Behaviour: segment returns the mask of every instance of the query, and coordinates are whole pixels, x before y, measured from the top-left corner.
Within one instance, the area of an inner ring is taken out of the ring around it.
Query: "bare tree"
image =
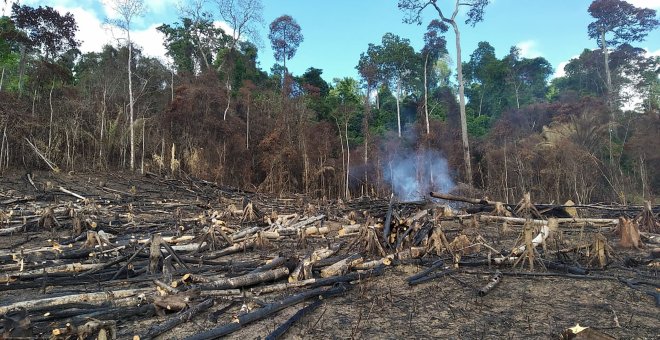
[[[468,7],[466,24],[474,25],[483,20],[484,8],[491,0],[455,0],[453,11],[451,16],[446,16],[442,9],[438,6],[438,0],[398,0],[398,7],[407,13],[407,15],[403,22],[421,24],[421,13],[428,7],[435,9],[441,20],[446,23],[452,26],[454,30],[456,43],[457,65],[457,73],[459,89],[459,95],[461,126],[464,159],[466,168],[466,178],[469,184],[472,185],[472,171],[466,119],[464,88],[462,69],[461,47],[460,40],[460,31],[456,19],[461,7]]]
[[[135,151],[134,128],[134,99],[132,85],[132,42],[130,33],[131,27],[135,19],[145,14],[146,8],[143,0],[112,0],[111,5],[112,9],[119,15],[119,19],[112,19],[108,20],[109,23],[123,30],[126,34],[126,39],[128,47],[128,79],[129,101],[130,143],[130,167],[132,171],[135,170]]]
[[[218,6],[219,13],[222,18],[232,29],[232,38],[229,44],[229,51],[217,68],[217,72],[221,72],[228,59],[232,58],[239,41],[247,37],[254,41],[258,41],[258,34],[257,25],[265,23],[262,16],[263,6],[260,0],[215,0]],[[227,105],[222,118],[226,120],[227,113],[230,107],[231,91],[229,66],[227,67],[226,74]]]

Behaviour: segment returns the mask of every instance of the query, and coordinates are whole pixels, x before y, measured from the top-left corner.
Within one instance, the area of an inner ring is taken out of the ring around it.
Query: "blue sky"
[[[429,21],[438,15],[428,8],[423,14],[424,22],[421,26],[402,23],[403,13],[398,9],[396,0],[263,0],[265,25],[261,29],[261,42],[259,60],[262,69],[269,71],[274,61],[267,36],[269,23],[279,16],[285,14],[291,15],[301,26],[304,39],[293,59],[286,63],[291,73],[298,75],[310,67],[323,69],[325,80],[330,81],[336,77],[358,77],[355,68],[361,52],[365,52],[369,43],[379,43],[384,33],[390,32],[409,39],[416,50],[422,48],[424,32]],[[587,38],[587,26],[592,20],[587,11],[591,0],[495,0],[486,8],[485,19],[474,28],[461,23],[463,59],[467,60],[479,41],[487,41],[494,46],[498,57],[505,55],[513,45],[519,46],[526,57],[544,56],[555,69],[560,69],[567,60],[578,55],[585,48],[596,48],[596,42]],[[79,39],[83,41],[83,52],[98,50],[104,43],[113,41],[117,34],[102,27],[101,23],[111,13],[103,0],[23,0],[22,3],[33,5],[49,5],[59,10],[72,12],[79,23],[80,28]],[[162,45],[162,38],[155,29],[159,24],[177,22],[176,0],[145,0],[150,13],[136,23],[133,35],[137,43],[142,45],[147,54],[164,58],[165,49]],[[660,55],[660,30],[655,30],[644,42],[636,44],[656,55]],[[628,0],[636,5],[660,9],[660,0]],[[455,61],[454,36],[450,29],[447,36],[451,59]],[[440,2],[448,12],[453,1],[445,0]],[[215,9],[212,3],[208,9]]]

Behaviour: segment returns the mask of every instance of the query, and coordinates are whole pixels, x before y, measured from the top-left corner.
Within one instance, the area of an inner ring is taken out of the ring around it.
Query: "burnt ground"
[[[561,227],[549,236],[545,258],[553,259],[553,250],[586,245],[564,255],[572,264],[586,267],[590,260],[587,256],[588,246],[596,233],[605,235],[613,251],[605,268],[601,269],[591,260],[589,275],[573,276],[541,268],[538,264],[533,272],[525,266],[467,266],[470,261],[485,258],[485,250],[463,256],[465,264],[451,273],[417,285],[409,285],[407,279],[442,258],[451,268],[452,256],[427,254],[421,258],[397,261],[380,276],[354,282],[346,293],[326,299],[321,306],[294,324],[284,337],[292,339],[317,339],[484,338],[539,339],[558,338],[563,330],[578,323],[619,339],[660,339],[660,310],[651,294],[660,292],[659,270],[646,260],[652,245],[639,250],[620,249],[614,227]],[[326,215],[324,225],[333,229],[327,235],[313,237],[285,236],[252,249],[221,257],[216,260],[242,264],[189,264],[201,275],[224,275],[228,277],[244,274],[246,263],[254,267],[279,254],[294,260],[318,248],[343,241],[339,254],[346,255],[363,250],[348,247],[351,238],[338,237],[337,229],[353,220],[365,224],[364,215],[370,215],[381,222],[388,203],[382,200],[360,200],[345,203],[313,201],[302,196],[284,197],[243,192],[194,179],[170,179],[158,176],[141,176],[122,173],[33,174],[36,190],[22,174],[4,174],[0,179],[0,211],[13,211],[8,223],[0,224],[0,230],[22,224],[21,230],[0,237],[0,274],[17,272],[5,255],[52,246],[51,239],[63,244],[73,240],[72,219],[67,209],[73,208],[81,220],[97,222],[96,228],[115,235],[117,241],[130,237],[147,238],[158,231],[165,236],[178,234],[199,236],[210,215],[217,211],[236,232],[256,226],[266,229],[262,222],[245,223],[232,211],[239,210],[246,196],[263,215],[297,213],[301,216]],[[77,278],[79,273],[54,275],[50,278],[22,278],[0,285],[0,307],[16,302],[60,295],[134,288],[154,288],[152,280],[163,276],[136,272],[132,278],[124,277],[114,280],[92,275],[79,279],[78,284],[59,284],[58,277]],[[247,287],[243,295],[217,298],[212,308],[159,337],[163,339],[181,339],[232,321],[243,304],[253,308],[305,290],[300,288],[252,297]],[[520,235],[521,226],[448,222],[442,223],[449,241],[461,234],[470,236],[481,235],[497,250],[512,249]],[[285,309],[263,320],[247,325],[227,337],[234,339],[262,339],[309,302],[305,302]],[[147,312],[139,315],[107,318],[115,320],[118,339],[142,334],[176,315],[172,313],[162,316]],[[67,305],[54,308],[29,311],[33,337],[48,338],[52,329],[64,327],[71,319],[65,317],[48,320],[38,318],[50,309],[91,308]],[[484,297],[475,294],[499,268],[505,274],[497,287]],[[433,203],[396,206],[395,210],[405,219],[419,209],[433,209]],[[47,207],[52,207],[59,225],[47,229],[39,222]],[[100,256],[75,261],[82,263],[103,263],[113,260]],[[39,259],[27,267],[39,269],[51,265]],[[82,200],[60,191],[59,186],[86,197]],[[209,316],[230,305],[236,302],[213,322]],[[85,240],[79,240],[62,249],[80,249]],[[135,248],[126,248],[114,256],[134,254]],[[70,263],[74,261],[60,258],[56,255],[45,260]],[[135,263],[136,269],[147,264],[143,261]],[[103,270],[117,271],[120,264]],[[372,254],[364,254],[371,260],[379,257]],[[193,255],[203,257],[215,251]],[[186,271],[178,271],[173,276],[179,277]],[[264,283],[251,288],[258,288],[272,283]]]

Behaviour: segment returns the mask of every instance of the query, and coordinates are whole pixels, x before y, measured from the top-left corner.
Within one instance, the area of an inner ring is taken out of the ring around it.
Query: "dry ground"
[[[484,285],[495,268],[467,267],[454,273],[414,286],[408,285],[406,278],[424,269],[437,258],[428,256],[419,261],[413,261],[388,268],[384,275],[352,285],[352,289],[343,295],[327,299],[319,308],[296,323],[284,337],[292,339],[400,339],[404,338],[499,339],[557,339],[562,330],[577,324],[594,328],[619,339],[660,339],[660,308],[646,291],[657,291],[660,286],[658,271],[644,266],[628,267],[623,264],[626,258],[642,259],[649,255],[647,250],[629,251],[615,248],[615,256],[605,270],[592,270],[588,277],[579,279],[562,276],[527,276],[528,269],[518,267],[519,275],[513,275],[511,267],[500,268],[508,273],[497,288],[484,297],[477,297],[475,290]],[[233,200],[237,205],[246,194],[265,212],[276,210],[280,213],[305,210],[302,198],[286,199],[240,192],[199,182],[150,178],[119,173],[97,174],[61,174],[39,173],[34,178],[38,193],[21,174],[6,174],[0,178],[0,202],[14,198],[31,196],[37,199],[4,205],[0,209],[35,211],[46,206],[58,206],[77,199],[55,190],[60,186],[96,200],[101,208],[95,217],[100,227],[114,234],[129,233],[143,238],[154,232],[173,233],[181,221],[213,209],[221,209]],[[17,290],[0,286],[0,307],[15,301],[38,298],[50,294],[147,287],[153,287],[150,277],[143,280],[119,280],[111,282],[86,281],[77,286],[57,287],[44,286]],[[48,232],[31,225],[24,231],[0,237],[0,252],[7,253],[22,248],[29,249],[48,245],[47,239],[71,239],[70,222],[62,217],[60,227]],[[331,234],[324,239],[290,240],[272,243],[263,249],[236,254],[221,259],[265,260],[279,253],[294,257],[320,245],[331,243],[337,236]],[[209,320],[209,314],[230,304],[227,299],[217,299],[211,310],[163,335],[162,339],[180,339],[227,322],[237,313],[241,303],[221,315],[216,323]],[[449,227],[448,238],[461,233],[482,235],[500,250],[510,248],[519,236],[519,229],[504,231],[497,225],[465,226],[456,224]],[[228,337],[234,339],[262,339],[307,303],[285,309],[268,319],[248,325]],[[168,319],[170,316],[140,316],[118,323],[119,338],[128,338]],[[596,230],[588,229],[581,233],[573,230],[563,230],[561,240],[565,243],[575,242]],[[328,207],[322,210],[331,222],[343,223],[342,210],[328,203]],[[299,291],[293,289],[286,292],[257,297],[265,303]],[[634,289],[621,282],[618,278],[645,281]],[[130,225],[124,216],[130,204],[137,226]],[[601,230],[615,246],[616,240],[611,230]],[[227,268],[210,267],[208,271],[226,272]],[[61,326],[64,320],[52,322],[51,327]],[[537,268],[536,273],[548,272]]]

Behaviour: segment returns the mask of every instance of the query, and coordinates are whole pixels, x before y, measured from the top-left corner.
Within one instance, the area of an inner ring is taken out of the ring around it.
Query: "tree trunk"
[[[426,129],[427,135],[430,134],[429,114],[428,107],[428,82],[427,78],[428,70],[428,64],[429,54],[427,53],[425,58],[424,69],[424,105],[426,125]]]
[[[130,167],[131,171],[135,171],[135,151],[134,128],[134,102],[132,86],[132,72],[131,68],[132,58],[132,44],[130,36],[130,27],[127,28],[128,44],[128,48],[129,52],[128,57],[128,76],[129,98],[129,103],[130,139]]]
[[[370,110],[371,111],[369,100],[370,91],[371,87],[370,84],[367,84],[367,92],[365,98],[365,114],[363,119],[364,137],[364,189],[366,194],[368,191],[368,151],[369,129]]]
[[[19,73],[19,79],[18,83],[19,95],[19,99],[22,94],[23,90],[23,86],[22,80],[25,70],[25,62],[26,49],[25,45],[21,44],[20,48],[20,52]]]
[[[613,131],[613,126],[612,126],[614,119],[612,84],[611,79],[611,74],[609,66],[609,56],[607,47],[607,43],[605,37],[605,32],[601,30],[601,38],[602,52],[604,56],[604,60],[606,77],[606,86],[607,94],[606,100],[611,112],[609,126],[608,128],[609,132],[609,159],[611,165],[613,161],[612,147]]]
[[[146,123],[144,115],[143,114],[142,131],[142,145],[141,164],[141,174],[144,174],[144,164],[145,148],[146,138],[145,131],[145,127]]]
[[[396,98],[397,112],[398,133],[398,137],[401,138],[402,136],[401,127],[400,110],[400,106],[401,86],[401,80],[400,75],[397,80],[397,94]]]
[[[105,125],[104,126],[105,120],[106,104],[107,88],[108,87],[104,86],[102,103],[101,122],[100,126],[99,153],[99,165],[103,164],[102,163],[103,156],[102,152],[103,148],[103,141]]]
[[[250,150],[249,149],[250,129],[250,97],[248,93],[248,98],[246,118],[246,149]]]
[[[49,95],[50,116],[49,123],[48,147],[48,150],[47,154],[50,154],[51,150],[52,132],[53,118],[54,112],[52,104],[52,95],[54,88],[55,83],[53,79]]]
[[[346,192],[346,199],[349,200],[350,198],[349,180],[350,168],[350,149],[348,135],[348,116],[345,121],[345,126],[346,148],[347,152],[346,157],[347,157],[346,166],[346,184],[345,188]]]
[[[337,117],[336,119],[335,117],[338,130],[339,137],[340,141],[342,158],[342,165],[344,169],[343,169],[345,173],[348,171],[346,165],[345,151],[343,139],[342,134],[342,130]],[[341,189],[339,189],[338,192],[338,197],[342,196],[341,195]],[[344,177],[348,179],[348,176]]]
[[[0,91],[2,91],[2,87],[4,79],[5,70],[5,66],[4,68],[3,66],[2,71],[0,78]]]
[[[451,23],[454,29],[456,38],[457,64],[457,74],[459,86],[460,115],[463,150],[466,172],[465,177],[471,187],[473,183],[472,176],[472,171],[469,145],[467,128],[465,104],[464,86],[462,70],[461,45],[460,44],[460,32],[454,19]]]
[[[228,68],[226,77],[226,82],[225,84],[227,92],[227,103],[226,107],[224,111],[223,120],[226,120],[226,118],[228,111],[230,107],[231,97],[231,86],[229,76],[229,66]]]

